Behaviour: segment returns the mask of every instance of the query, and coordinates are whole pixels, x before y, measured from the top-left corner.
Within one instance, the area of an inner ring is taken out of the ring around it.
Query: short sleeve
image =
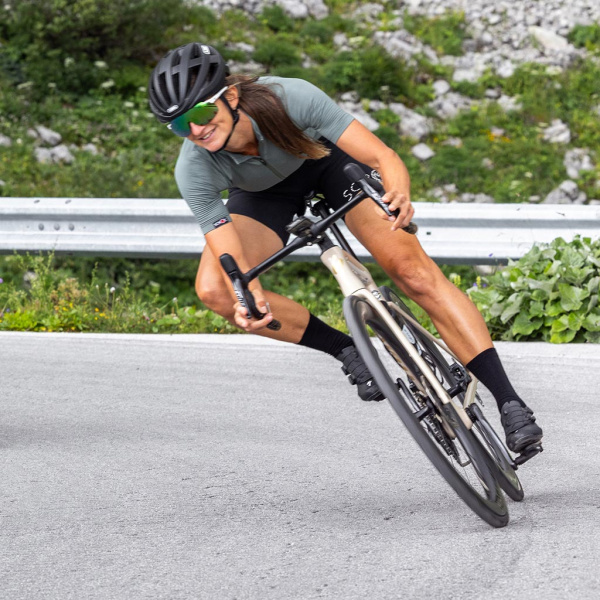
[[[195,216],[204,234],[208,233],[219,225],[231,220],[227,209],[222,200],[221,193],[231,185],[227,177],[221,170],[211,163],[210,156],[202,156],[206,153],[188,140],[184,140],[175,168],[175,178],[180,192]]]
[[[305,80],[291,78],[289,79],[280,79],[284,93],[282,98],[290,117],[301,130],[314,129],[334,144],[355,118],[342,109],[322,90]],[[277,77],[272,79],[276,81]]]

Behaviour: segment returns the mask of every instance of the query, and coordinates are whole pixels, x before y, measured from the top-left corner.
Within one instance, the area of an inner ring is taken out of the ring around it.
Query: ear
[[[231,107],[236,110],[239,102],[239,91],[236,85],[231,85],[228,89],[224,94]]]

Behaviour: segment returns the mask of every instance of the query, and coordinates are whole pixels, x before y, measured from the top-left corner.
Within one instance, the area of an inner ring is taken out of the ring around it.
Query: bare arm
[[[404,163],[396,153],[360,123],[355,120],[347,128],[337,141],[337,146],[353,158],[378,170],[382,177],[384,187],[387,191],[382,200],[388,203],[391,210],[399,209],[400,213],[396,219],[387,216],[378,209],[383,218],[393,221],[391,228],[395,230],[407,226],[415,213],[410,201],[410,176]]]

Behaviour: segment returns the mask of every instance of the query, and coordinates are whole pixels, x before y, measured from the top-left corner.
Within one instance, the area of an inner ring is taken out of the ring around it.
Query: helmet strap
[[[226,105],[230,112],[232,116],[233,120],[232,128],[228,136],[222,146],[218,149],[213,151],[208,152],[215,153],[220,152],[226,147],[230,140],[234,132],[235,127],[239,120],[239,108],[233,109],[227,99],[223,96],[221,99]]]

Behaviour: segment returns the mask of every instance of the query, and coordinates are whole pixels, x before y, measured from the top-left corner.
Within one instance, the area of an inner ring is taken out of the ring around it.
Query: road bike
[[[221,264],[230,279],[239,302],[253,318],[262,318],[248,289],[249,282],[301,247],[317,245],[321,252],[320,258],[336,279],[344,296],[343,310],[345,319],[358,352],[370,371],[379,387],[406,428],[431,462],[464,502],[481,518],[494,527],[503,527],[509,522],[509,516],[504,493],[517,502],[523,499],[524,492],[516,472],[518,466],[543,450],[541,444],[532,445],[514,458],[483,413],[476,380],[444,342],[425,329],[395,292],[387,286],[378,287],[367,269],[357,258],[337,223],[352,208],[369,197],[389,215],[393,214],[381,197],[384,191],[379,182],[367,177],[356,164],[348,164],[344,170],[356,192],[347,203],[335,211],[329,208],[322,197],[313,194],[306,200],[313,217],[301,215],[286,227],[294,236],[286,246],[246,273],[242,273],[229,253],[220,257]],[[418,228],[412,223],[404,230],[414,234]],[[268,326],[278,330],[280,323],[274,319]]]

